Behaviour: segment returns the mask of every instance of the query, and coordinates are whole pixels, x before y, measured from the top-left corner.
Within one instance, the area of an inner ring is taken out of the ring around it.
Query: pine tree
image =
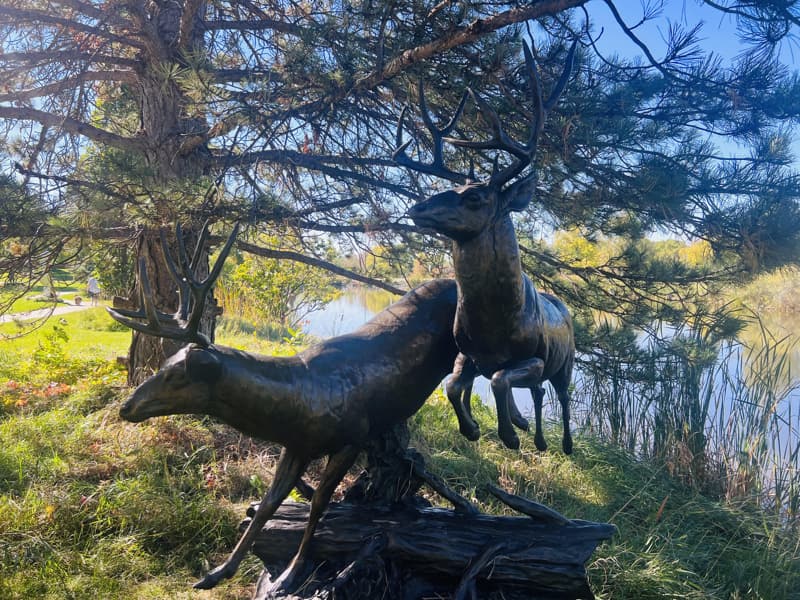
[[[800,89],[779,51],[798,31],[796,2],[705,2],[719,14],[735,17],[746,45],[735,65],[726,65],[693,27],[670,26],[665,50],[658,57],[638,36],[640,15],[618,14],[614,3],[557,0],[529,3],[370,2],[167,1],[0,0],[0,118],[4,125],[0,155],[20,186],[54,208],[58,221],[33,218],[24,230],[0,222],[1,239],[105,239],[136,240],[134,257],[145,257],[152,273],[165,274],[157,242],[157,227],[182,220],[190,236],[204,219],[244,221],[267,237],[289,226],[301,240],[324,234],[344,247],[430,249],[430,238],[420,236],[401,216],[410,204],[444,184],[404,172],[392,160],[395,124],[404,105],[417,106],[417,83],[423,80],[431,112],[450,115],[466,87],[472,87],[497,109],[513,134],[523,135],[530,103],[521,70],[521,39],[532,36],[546,90],[561,70],[569,43],[581,39],[577,65],[560,104],[552,109],[534,166],[539,172],[539,191],[521,228],[531,234],[577,225],[589,238],[615,237],[626,241],[607,265],[588,271],[528,242],[530,274],[552,282],[578,312],[605,307],[649,319],[658,297],[719,276],[755,270],[796,259],[800,216],[791,146]],[[641,258],[641,242],[653,230],[706,240],[725,261],[722,272],[691,272]],[[635,41],[642,51],[639,59],[604,55],[595,41],[594,19],[611,9],[618,33]],[[132,382],[138,381],[164,357],[161,345],[136,338],[131,349]],[[262,256],[288,258],[337,268],[303,242],[294,254],[242,241],[241,247]],[[488,127],[470,105],[457,135],[476,138]],[[165,278],[154,283],[158,306],[173,309],[173,283]],[[423,154],[429,145],[415,118],[406,120]],[[489,172],[495,156],[472,156],[478,174]],[[447,159],[466,167],[471,158],[452,147]],[[563,283],[577,279],[597,282],[590,290]],[[659,16],[648,8],[642,22]],[[723,149],[737,143],[738,157]],[[603,287],[617,291],[610,300]]]

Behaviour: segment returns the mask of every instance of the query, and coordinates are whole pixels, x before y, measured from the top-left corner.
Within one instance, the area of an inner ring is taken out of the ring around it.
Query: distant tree
[[[335,284],[336,279],[333,274],[320,268],[294,261],[285,261],[252,255],[248,255],[237,265],[228,272],[227,283],[237,293],[247,297],[248,304],[255,307],[261,318],[279,324],[285,329],[290,328],[295,329],[308,314],[322,308],[337,296],[338,290]],[[267,240],[261,238],[260,243],[275,247],[288,247],[292,245],[293,238],[289,236],[281,239]],[[325,255],[327,250],[319,248],[319,252]]]

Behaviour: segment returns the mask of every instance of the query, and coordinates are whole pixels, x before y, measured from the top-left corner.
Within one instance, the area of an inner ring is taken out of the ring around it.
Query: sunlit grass
[[[55,303],[47,299],[44,295],[45,289],[50,287],[43,284],[34,286],[27,290],[13,285],[0,285],[0,306],[5,306],[10,299],[15,299],[6,312],[8,314],[21,313],[49,308],[60,303],[74,301],[75,296],[81,296],[88,301],[86,294],[82,294],[80,286],[70,279],[62,278],[53,280],[53,287],[59,302]]]
[[[250,557],[235,578],[206,593],[189,587],[210,565],[218,564],[233,546],[247,504],[259,498],[272,475],[278,447],[255,442],[210,419],[187,416],[156,418],[137,425],[121,421],[117,410],[129,391],[114,357],[125,354],[131,334],[118,328],[100,308],[53,319],[33,336],[0,343],[0,453],[0,598],[156,599],[161,598],[250,598],[261,565]],[[551,450],[543,454],[535,450],[531,434],[523,434],[519,453],[504,448],[497,438],[495,413],[477,401],[472,404],[483,434],[476,444],[459,435],[454,413],[440,391],[412,419],[412,443],[425,455],[429,469],[489,513],[511,513],[484,490],[488,482],[548,505],[569,517],[616,524],[620,533],[599,547],[588,566],[593,590],[603,599],[678,598],[792,598],[800,586],[800,552],[797,532],[776,515],[765,512],[755,496],[718,500],[670,475],[665,464],[641,460],[590,435],[577,435],[572,457],[561,454],[559,429],[545,431]],[[296,353],[303,340],[287,345],[241,332],[221,331],[218,342],[264,353]],[[57,325],[67,332],[68,341],[47,337]],[[15,375],[16,387],[8,385],[8,373]],[[446,503],[431,493],[434,503]]]

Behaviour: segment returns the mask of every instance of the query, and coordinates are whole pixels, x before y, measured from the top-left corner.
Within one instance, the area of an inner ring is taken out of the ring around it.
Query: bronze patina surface
[[[512,396],[512,387],[529,387],[534,401],[536,425],[535,444],[541,450],[547,449],[540,422],[544,392],[540,383],[549,379],[561,403],[564,432],[562,446],[565,453],[571,453],[572,441],[569,429],[569,390],[575,353],[572,321],[566,306],[555,296],[537,292],[529,277],[522,271],[517,240],[510,213],[526,209],[535,192],[536,174],[530,167],[548,110],[555,104],[570,75],[575,49],[574,43],[564,70],[549,98],[544,101],[535,62],[530,48],[524,44],[525,59],[534,105],[530,136],[525,143],[519,143],[506,134],[495,111],[470,89],[445,128],[437,128],[428,113],[420,85],[420,106],[423,119],[434,141],[433,160],[429,163],[412,160],[406,152],[410,142],[402,142],[403,113],[398,124],[395,161],[415,170],[447,179],[459,185],[418,203],[407,213],[419,227],[431,229],[453,241],[453,259],[459,295],[454,330],[460,353],[447,388],[448,396],[458,415],[461,432],[471,440],[477,439],[480,431],[469,410],[469,395],[474,376],[479,373],[490,379],[497,408],[499,436],[509,448],[519,448],[519,439],[511,423],[527,430],[527,421],[520,416]],[[445,141],[460,147],[482,150],[497,150],[511,154],[511,162],[501,169],[496,161],[491,176],[480,180],[451,170],[444,165],[442,145]],[[471,97],[492,129],[494,138],[477,142],[448,137],[463,110],[466,97]]]

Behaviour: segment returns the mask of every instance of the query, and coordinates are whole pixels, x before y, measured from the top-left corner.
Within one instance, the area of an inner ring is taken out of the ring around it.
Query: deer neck
[[[293,424],[308,417],[308,409],[302,395],[300,381],[303,369],[302,362],[298,357],[281,357],[259,356],[226,349],[224,356],[224,375],[216,384],[212,393],[210,413],[239,430],[255,437],[285,444]]]
[[[468,241],[453,242],[453,255],[455,274],[459,290],[459,311],[464,310],[477,318],[482,315],[501,314],[506,317],[510,314],[521,312],[524,308],[525,300],[525,288],[519,253],[519,248],[510,216],[503,216],[494,225]]]

